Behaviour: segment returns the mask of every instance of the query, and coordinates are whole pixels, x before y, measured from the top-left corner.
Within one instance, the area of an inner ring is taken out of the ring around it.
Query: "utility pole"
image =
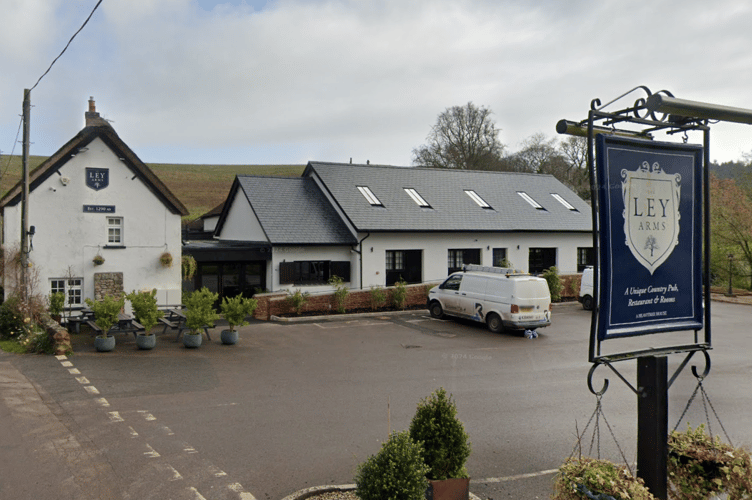
[[[24,89],[23,112],[23,131],[22,154],[23,185],[22,194],[22,208],[20,256],[22,287],[22,298],[24,305],[28,305],[29,267],[28,257],[29,251],[28,239],[29,209],[29,165],[30,123],[30,89]]]

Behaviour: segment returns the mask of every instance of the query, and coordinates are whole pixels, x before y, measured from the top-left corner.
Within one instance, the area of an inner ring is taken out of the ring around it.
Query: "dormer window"
[[[530,196],[527,193],[523,192],[517,192],[518,196],[519,195],[527,202],[533,207],[539,210],[545,211],[545,208],[542,206]]]
[[[430,204],[413,188],[404,188],[404,190],[413,200],[418,205],[423,208],[431,208]]]
[[[578,210],[563,198],[563,197],[556,193],[551,193],[552,198],[553,197],[559,202],[566,208],[571,211],[573,211],[577,212]]]
[[[492,207],[482,198],[473,190],[465,190],[464,192],[480,207],[485,209],[492,210]]]
[[[369,187],[365,186],[356,186],[361,193],[366,199],[370,205],[375,206],[383,207],[383,205],[370,189]]]

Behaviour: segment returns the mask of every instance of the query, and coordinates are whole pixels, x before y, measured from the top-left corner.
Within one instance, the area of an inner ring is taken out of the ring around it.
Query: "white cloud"
[[[195,0],[108,0],[33,95],[36,154],[51,154],[80,128],[89,95],[128,143],[145,161],[240,163],[301,163],[309,159],[407,164],[413,147],[421,145],[440,111],[470,101],[492,108],[503,140],[514,151],[522,140],[539,130],[552,138],[558,118],[585,119],[592,98],[608,100],[642,83],[655,91],[666,87],[681,97],[752,108],[752,91],[745,85],[752,67],[748,50],[752,36],[744,24],[750,8],[730,0],[720,0],[710,7],[705,2],[669,0],[650,2],[550,2],[446,0],[406,2],[400,1],[329,0],[222,3],[208,11]],[[9,59],[15,71],[0,76],[0,91],[16,98],[0,101],[0,150],[10,150],[23,91],[45,68],[97,2],[10,1],[17,17],[36,19],[29,28],[33,45],[17,45],[22,54]],[[735,159],[748,149],[745,126],[737,125],[713,133],[711,158]]]

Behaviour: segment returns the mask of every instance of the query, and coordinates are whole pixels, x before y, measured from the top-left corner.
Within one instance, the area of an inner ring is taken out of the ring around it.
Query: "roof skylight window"
[[[552,198],[553,197],[563,205],[563,206],[571,211],[579,211],[563,198],[563,197],[556,193],[551,193]]]
[[[492,207],[482,198],[473,190],[465,190],[465,193],[479,206],[485,209],[492,210]]]
[[[517,192],[518,196],[519,195],[532,206],[537,209],[540,210],[544,210],[546,209],[542,206],[530,196],[526,193],[524,192]]]
[[[361,193],[372,206],[383,206],[383,205],[370,189],[369,187],[365,186],[356,186]]]
[[[426,208],[431,208],[430,204],[413,188],[404,188],[404,190],[413,200],[417,204],[421,207]]]

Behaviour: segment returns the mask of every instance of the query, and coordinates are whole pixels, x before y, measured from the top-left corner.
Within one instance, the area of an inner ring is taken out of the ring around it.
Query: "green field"
[[[300,176],[306,165],[202,165],[180,164],[147,164],[188,209],[190,213],[188,220],[192,220],[210,210],[224,201],[236,175],[287,176]],[[0,160],[0,191],[4,194],[21,179],[21,157],[14,155],[13,157],[3,156]],[[46,158],[41,156],[30,156],[29,163],[32,170],[43,162]]]

